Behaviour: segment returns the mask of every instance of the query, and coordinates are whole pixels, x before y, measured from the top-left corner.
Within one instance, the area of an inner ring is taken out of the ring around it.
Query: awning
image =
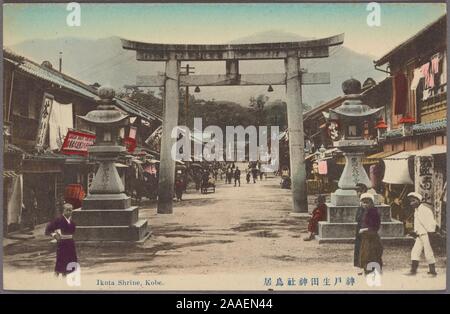
[[[339,150],[337,149],[339,148],[332,147],[334,148],[329,148],[325,150],[324,154],[327,155],[331,155]]]
[[[316,153],[311,153],[313,154],[309,154],[309,155],[305,157],[305,161],[306,160],[310,159],[317,155]]]
[[[25,173],[38,173],[42,174],[49,173],[61,173],[62,171],[62,167],[64,163],[64,159],[63,158],[62,163],[60,159],[25,159],[23,162],[22,172]]]
[[[395,154],[383,159],[385,166],[385,172],[383,180],[384,183],[393,184],[415,184],[411,178],[409,170],[409,161],[408,163],[409,158],[415,154],[415,151],[408,151],[406,152],[402,152]]]
[[[416,152],[415,156],[428,156],[442,154],[446,154],[447,150],[447,146],[445,145],[432,145]]]
[[[128,168],[128,166],[122,163],[120,163],[116,162],[115,165],[116,168]]]
[[[407,159],[412,156],[415,156],[417,152],[418,151],[401,151],[403,152],[399,152],[388,157],[384,158],[384,160],[400,160]]]
[[[365,158],[370,159],[383,159],[383,158],[391,156],[398,153],[399,152],[393,151],[386,152],[382,151],[383,152],[380,152],[370,155]]]
[[[378,160],[366,157],[363,157],[361,160],[363,165],[370,165],[375,164],[379,162]],[[338,156],[336,159],[336,164],[339,165],[345,165],[345,157],[343,156]]]
[[[94,164],[96,163],[92,160],[89,160],[87,156],[83,156],[74,154],[75,155],[68,155],[65,160],[65,165],[83,165]]]

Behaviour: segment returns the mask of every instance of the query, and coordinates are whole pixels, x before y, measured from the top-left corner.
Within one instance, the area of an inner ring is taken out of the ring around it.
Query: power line
[[[79,75],[83,73],[83,74],[88,73],[92,71],[96,68],[100,66],[105,65],[109,62],[116,58],[125,54],[125,51],[123,51],[119,53],[101,61],[96,63],[92,65],[87,66],[75,73],[77,74],[74,75]]]

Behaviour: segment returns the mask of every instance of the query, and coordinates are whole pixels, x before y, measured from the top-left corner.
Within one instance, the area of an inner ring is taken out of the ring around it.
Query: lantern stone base
[[[129,208],[121,210],[119,209],[110,209],[112,210],[100,209],[92,210],[78,209],[73,212],[74,219],[76,219],[77,226],[101,226],[105,225],[110,226],[115,226],[132,225],[138,221],[138,213],[139,211],[137,205]]]
[[[337,206],[349,206],[357,204],[359,204],[359,201],[358,196],[356,190],[349,190],[339,189],[332,193],[331,196],[331,203],[336,205]]]
[[[130,208],[131,204],[131,198],[124,193],[119,193],[117,194],[90,194],[83,200],[82,205],[83,210],[104,209],[125,209]]]
[[[139,241],[147,236],[148,232],[149,234],[147,220],[140,220],[134,224],[130,226],[78,226],[75,235],[75,241],[127,241],[134,242]]]
[[[355,218],[359,206],[338,206],[328,203],[327,217],[327,221],[323,221],[319,222],[317,239],[319,240],[319,243],[334,242],[354,242],[356,225]],[[375,205],[379,211],[381,220],[381,225],[379,233],[382,240],[405,240],[403,223],[391,218],[391,210],[389,206],[385,204]]]
[[[354,206],[360,203],[356,190],[352,189],[344,190],[346,189],[339,189],[332,193],[331,196],[331,203],[337,206]],[[381,196],[374,191],[374,190],[370,188],[368,192],[374,195],[374,204],[376,205],[380,205],[381,203]]]
[[[87,196],[83,201],[82,208],[73,211],[73,219],[77,226],[76,232],[74,236],[75,240],[80,241],[139,241],[148,236],[149,230],[147,220],[139,220],[139,210],[137,206],[130,206],[130,198],[123,193],[118,194],[92,194]]]

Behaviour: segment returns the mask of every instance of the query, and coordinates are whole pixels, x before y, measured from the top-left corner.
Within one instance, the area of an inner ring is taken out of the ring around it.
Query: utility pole
[[[59,72],[62,72],[62,51],[60,51],[59,54]]]
[[[185,117],[185,125],[188,126],[188,116],[189,98],[189,86],[186,86],[185,89],[184,109]],[[188,63],[185,67],[181,67],[181,69],[185,71],[184,74],[182,71],[182,75],[186,75],[193,74],[196,72],[190,70],[195,70],[195,68],[194,67],[190,67]]]

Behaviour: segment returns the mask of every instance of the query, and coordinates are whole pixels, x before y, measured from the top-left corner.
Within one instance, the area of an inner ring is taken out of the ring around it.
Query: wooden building
[[[31,226],[48,221],[55,215],[56,210],[61,204],[65,186],[72,183],[80,183],[86,187],[88,179],[89,159],[85,156],[63,155],[60,150],[68,130],[87,132],[93,131],[76,116],[85,115],[96,107],[97,91],[96,87],[88,85],[58,71],[47,61],[40,64],[4,49],[3,114],[5,153],[4,191],[8,191],[10,197],[4,197],[3,204],[5,211],[4,227],[5,233],[16,230],[21,226]],[[146,108],[135,103],[115,97],[118,109],[130,115],[132,121],[131,125],[137,129],[135,138],[137,146],[143,146],[147,136],[161,124],[161,118]],[[129,128],[123,131],[124,139],[129,133]]]
[[[446,14],[374,62],[376,69],[384,68],[392,82],[391,89],[391,100],[386,108],[385,117],[387,132],[381,137],[379,142],[382,152],[377,156],[383,158],[385,166],[383,181],[388,186],[387,200],[393,204],[405,208],[405,195],[410,191],[414,190],[421,193],[424,198],[424,202],[429,204],[434,210],[436,219],[442,230],[446,230],[445,221],[446,160],[447,140],[447,31]]]

